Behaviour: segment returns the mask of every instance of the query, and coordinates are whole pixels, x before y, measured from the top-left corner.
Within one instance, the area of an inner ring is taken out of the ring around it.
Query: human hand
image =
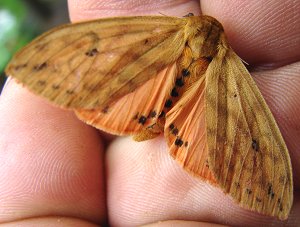
[[[40,225],[71,226],[90,226],[103,224],[109,220],[109,224],[115,226],[134,226],[166,220],[183,220],[195,222],[175,222],[181,226],[199,226],[200,222],[215,223],[239,226],[253,226],[264,225],[283,226],[282,222],[241,208],[219,189],[190,176],[168,155],[168,149],[162,137],[141,143],[134,142],[129,138],[120,137],[112,141],[102,133],[78,120],[72,112],[57,108],[41,98],[34,95],[11,80],[5,88],[0,99],[0,223],[27,226]],[[254,1],[241,3],[240,1],[206,1],[201,1],[202,13],[210,15],[222,22],[230,43],[236,52],[258,72],[252,73],[278,123],[289,149],[293,165],[294,183],[294,205],[286,226],[300,226],[299,182],[300,168],[300,154],[297,150],[300,144],[299,125],[300,127],[299,104],[300,66],[299,59],[300,39],[300,18],[295,9],[300,7],[291,1]],[[71,21],[85,20],[111,16],[160,14],[182,16],[190,12],[196,14],[201,10],[198,1],[156,1],[123,1],[69,0]],[[155,223],[156,226],[170,225],[166,223]]]

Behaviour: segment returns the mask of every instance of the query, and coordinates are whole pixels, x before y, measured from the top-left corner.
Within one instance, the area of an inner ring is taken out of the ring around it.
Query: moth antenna
[[[241,61],[245,64],[249,66],[249,62],[248,64],[246,61],[239,57]]]
[[[160,15],[165,16],[169,16],[163,13],[159,12]]]

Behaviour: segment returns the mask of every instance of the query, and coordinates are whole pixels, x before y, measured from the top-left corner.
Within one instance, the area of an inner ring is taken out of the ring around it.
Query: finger
[[[198,226],[205,227],[225,227],[225,225],[212,224],[212,223],[201,222],[187,221],[175,220],[173,221],[163,221],[155,223],[148,224],[146,225],[141,226],[144,227],[170,227],[168,226],[177,227],[200,227]]]
[[[97,132],[78,120],[72,112],[57,108],[23,88],[11,79],[0,97],[0,155],[1,159],[0,172],[0,223],[4,223],[36,218],[57,216],[62,217],[72,217],[90,222],[101,223],[105,218],[105,204],[103,166],[102,147]]]
[[[112,0],[106,1],[84,0],[69,0],[68,3],[69,3],[70,17],[72,21],[77,21],[91,19],[95,19],[103,17],[116,16],[144,15],[156,15],[179,16],[183,16],[190,12],[196,14],[194,15],[199,15],[200,10],[199,6],[199,2],[195,0],[186,0],[164,1],[148,1],[144,0],[138,1],[132,0],[122,1]]]
[[[55,217],[44,217],[30,218],[25,220],[15,221],[8,223],[5,224],[5,227],[13,227],[20,226],[24,227],[41,226],[46,226],[65,227],[71,227],[75,226],[86,227],[95,227],[100,226],[84,220],[70,217],[57,217],[53,216]]]
[[[284,224],[277,219],[258,214],[239,207],[229,196],[225,196],[221,190],[189,175],[172,159],[168,153],[168,148],[162,137],[156,139],[140,143],[134,141],[130,138],[119,138],[112,143],[108,151],[107,160],[107,166],[108,204],[110,221],[112,225],[121,226],[133,226],[165,220],[188,220],[209,222],[211,223],[226,224],[232,226],[281,226]],[[299,223],[298,211],[300,213],[299,196],[295,197],[295,204],[288,220],[292,223]]]
[[[201,7],[203,14],[207,14],[216,18],[222,23],[229,38],[230,43],[242,59],[251,64],[264,65],[270,65],[277,66],[292,63],[300,60],[300,19],[299,15],[300,1],[295,1],[291,0],[285,1],[276,1],[272,0],[262,1],[238,1],[232,0],[228,1],[210,0],[201,0]]]

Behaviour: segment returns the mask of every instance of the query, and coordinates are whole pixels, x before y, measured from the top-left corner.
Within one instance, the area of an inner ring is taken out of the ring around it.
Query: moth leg
[[[140,132],[137,134],[133,136],[133,140],[137,141],[138,142],[144,141],[146,140],[153,139],[160,135],[163,131],[163,126],[160,125],[159,122],[157,122],[145,128]]]

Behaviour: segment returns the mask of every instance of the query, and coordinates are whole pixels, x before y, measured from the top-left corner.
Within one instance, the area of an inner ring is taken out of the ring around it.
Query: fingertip
[[[185,1],[149,1],[145,0],[137,1],[133,0],[125,1],[111,0],[107,1],[89,0],[73,0],[69,2],[69,9],[71,21],[77,21],[91,19],[95,19],[105,17],[121,16],[152,15],[158,15],[177,16],[181,17],[189,13],[193,13],[198,16],[200,12],[199,3],[198,1],[193,1],[189,0]]]
[[[216,18],[223,24],[230,43],[233,48],[245,61],[252,64],[261,65],[275,63],[280,65],[294,62],[299,59],[300,37],[299,35],[300,31],[300,19],[298,11],[295,9],[300,7],[300,2],[291,1],[237,1],[233,0],[229,1],[209,1],[205,0],[201,2],[201,8],[204,14],[210,15]]]
[[[214,227],[224,227],[229,225],[223,225],[211,223],[205,222],[188,221],[180,220],[167,220],[169,221],[164,221],[148,224],[140,226],[143,227],[170,227],[168,226],[177,227]]]

